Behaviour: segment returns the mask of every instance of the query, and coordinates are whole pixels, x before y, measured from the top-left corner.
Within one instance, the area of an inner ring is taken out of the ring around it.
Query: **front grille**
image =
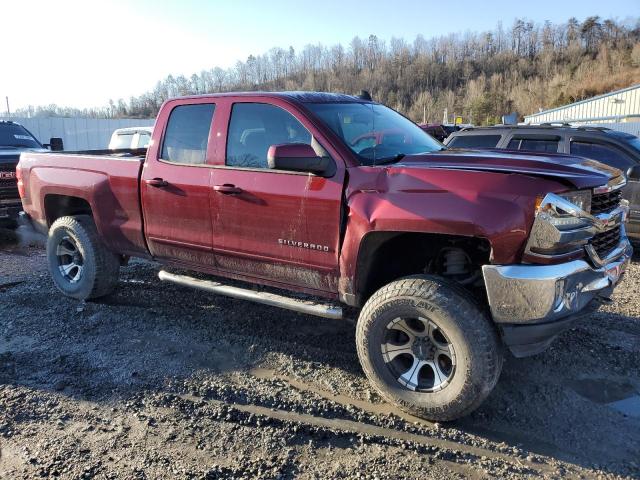
[[[17,185],[17,181],[14,177],[13,179],[0,179],[0,200],[15,200],[16,202],[20,202],[20,199]],[[16,164],[10,163],[6,163],[4,164],[0,164],[0,171],[7,172],[15,172],[16,168]]]
[[[621,227],[619,226],[605,232],[599,233],[594,236],[590,242],[596,251],[599,257],[602,259],[606,258],[609,253],[617,246],[620,241],[621,233]]]
[[[4,186],[4,184],[0,182],[0,200],[16,200],[16,202],[20,201],[19,193],[18,190],[17,185],[14,180],[14,184],[9,186]]]
[[[598,194],[592,195],[591,214],[594,215],[610,212],[619,206],[622,198],[622,193],[621,189],[617,189],[607,193]]]

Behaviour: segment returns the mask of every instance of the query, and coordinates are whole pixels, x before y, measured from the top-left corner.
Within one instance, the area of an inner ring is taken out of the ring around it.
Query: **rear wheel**
[[[358,320],[356,339],[359,357],[365,373],[374,387],[385,399],[411,414],[432,420],[445,421],[462,417],[477,408],[497,383],[502,364],[499,340],[495,328],[467,292],[456,285],[437,277],[415,276],[390,283],[375,293],[365,305]]]
[[[112,293],[118,281],[120,262],[118,256],[109,251],[100,240],[95,224],[90,216],[85,215],[62,217],[56,220],[50,228],[47,243],[47,256],[50,273],[57,288],[66,295],[81,300],[100,297]]]

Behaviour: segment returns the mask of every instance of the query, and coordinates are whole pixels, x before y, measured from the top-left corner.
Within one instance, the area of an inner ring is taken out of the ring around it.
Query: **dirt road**
[[[42,248],[21,243],[9,233],[0,234],[0,478],[12,479],[57,476],[63,478],[435,478],[550,477],[640,477],[640,262],[632,265],[614,303],[562,336],[547,353],[523,360],[508,356],[497,388],[479,410],[463,420],[449,424],[433,424],[403,415],[384,403],[371,391],[358,363],[351,323],[325,320],[159,283],[156,264],[135,262],[124,268],[117,293],[98,302],[82,303],[60,296],[47,276]]]

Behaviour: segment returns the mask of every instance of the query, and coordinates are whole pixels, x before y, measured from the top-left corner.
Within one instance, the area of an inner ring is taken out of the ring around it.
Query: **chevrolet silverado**
[[[64,295],[83,300],[106,296],[116,288],[120,268],[130,256],[153,259],[167,266],[158,273],[161,280],[323,317],[340,318],[357,311],[356,347],[364,373],[381,396],[405,411],[433,420],[452,420],[475,410],[498,382],[505,346],[517,357],[544,351],[556,336],[610,297],[633,253],[624,228],[629,205],[620,196],[625,179],[619,170],[570,155],[447,149],[402,115],[365,97],[323,93],[287,92],[219,94],[170,99],[161,108],[147,150],[22,154],[16,173],[26,221],[48,234],[47,255],[52,280]],[[193,275],[168,271],[176,268],[201,272]]]

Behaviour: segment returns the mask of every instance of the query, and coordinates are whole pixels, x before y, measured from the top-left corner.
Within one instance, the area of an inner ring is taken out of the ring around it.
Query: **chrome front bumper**
[[[624,235],[614,254],[608,257],[605,265],[594,267],[585,260],[576,260],[556,265],[483,265],[483,272],[490,308],[494,321],[499,324],[521,325],[553,322],[578,313],[582,310],[593,300],[599,297],[608,298],[625,270],[634,251],[629,241]]]

